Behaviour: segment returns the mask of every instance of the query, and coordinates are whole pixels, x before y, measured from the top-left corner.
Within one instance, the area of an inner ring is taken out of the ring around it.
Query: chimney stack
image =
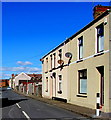
[[[14,77],[14,74],[12,74],[12,77]]]
[[[108,9],[111,9],[111,6],[104,6],[98,5],[94,7],[93,12],[93,16],[95,20],[97,17],[98,17]]]

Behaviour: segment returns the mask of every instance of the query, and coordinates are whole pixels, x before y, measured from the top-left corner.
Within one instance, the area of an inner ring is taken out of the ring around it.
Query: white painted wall
[[[31,77],[26,74],[22,72],[23,73],[21,73],[13,79],[13,81],[15,84],[15,86],[18,86],[19,84],[19,80],[26,80],[26,81],[31,79]]]

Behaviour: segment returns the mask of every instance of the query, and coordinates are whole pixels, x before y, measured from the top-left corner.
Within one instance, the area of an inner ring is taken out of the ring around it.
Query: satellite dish
[[[73,55],[69,52],[65,53],[65,55],[67,58],[71,58],[72,56]]]
[[[58,62],[59,64],[63,64],[65,62],[62,60],[58,60]]]

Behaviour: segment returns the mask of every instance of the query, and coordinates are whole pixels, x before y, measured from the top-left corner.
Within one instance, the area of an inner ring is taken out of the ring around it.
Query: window
[[[48,77],[46,77],[46,92],[48,92]]]
[[[54,69],[56,66],[56,53],[53,54],[54,60],[54,64],[53,62],[54,66],[53,64]]]
[[[48,58],[46,58],[46,72],[48,72]]]
[[[85,69],[86,70],[82,70],[78,71],[79,73],[79,94],[87,94],[87,70]]]
[[[50,63],[51,66],[50,67],[52,70],[52,55],[50,55],[50,58],[51,62],[50,60],[51,64]]]
[[[62,75],[59,75],[59,89],[58,93],[60,93],[61,95],[62,91]]]
[[[97,29],[97,53],[102,52],[104,49],[104,28],[103,24],[102,24],[98,26]]]
[[[79,47],[78,45],[79,49],[79,59],[82,59],[83,57],[83,36],[82,36],[78,39],[79,41]]]
[[[62,58],[62,48],[61,50],[60,48],[59,53],[60,61]]]

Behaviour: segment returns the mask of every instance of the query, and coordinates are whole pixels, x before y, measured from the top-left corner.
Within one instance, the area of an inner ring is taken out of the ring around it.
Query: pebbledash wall
[[[42,76],[43,80],[42,89],[42,93],[43,97],[53,98],[58,99],[62,99],[68,102],[69,103],[94,109],[96,109],[96,98],[97,100],[96,94],[100,92],[100,104],[103,112],[107,112],[107,113],[111,112],[111,33],[111,13],[109,9],[102,14],[87,25],[82,29],[69,38],[51,51],[47,54],[41,59],[42,63],[43,74]],[[69,58],[64,55],[68,52],[72,54],[71,62],[70,60],[69,62]]]

